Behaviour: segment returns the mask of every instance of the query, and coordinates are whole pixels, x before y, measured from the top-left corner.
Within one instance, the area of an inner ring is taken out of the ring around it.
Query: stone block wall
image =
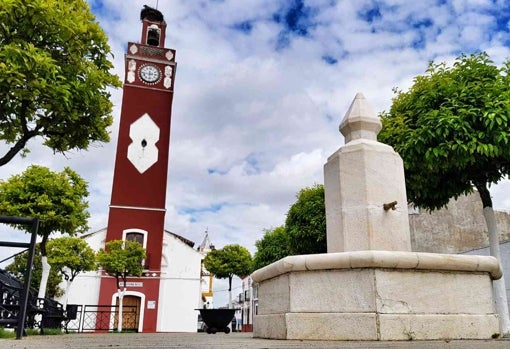
[[[410,210],[409,220],[411,239],[412,251],[419,252],[446,253],[459,253],[488,246],[489,244],[486,224],[484,219],[481,201],[477,192],[471,195],[459,197],[457,200],[452,199],[446,208],[429,213],[424,210]],[[510,240],[510,212],[496,211],[495,213],[497,224],[500,230],[501,236],[501,241],[505,241]]]

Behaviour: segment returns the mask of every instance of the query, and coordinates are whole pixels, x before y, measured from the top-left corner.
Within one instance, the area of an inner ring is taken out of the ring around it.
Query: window
[[[123,240],[126,241],[133,241],[137,242],[141,244],[143,248],[147,249],[147,242],[148,232],[144,230],[138,229],[127,229],[123,231]],[[146,259],[142,261],[142,263],[144,267],[144,269],[150,269],[150,251],[146,251]]]
[[[122,240],[135,241],[139,243],[145,248],[147,248],[147,244],[148,232],[144,230],[133,228],[135,229],[127,229],[123,231]]]
[[[125,240],[130,241],[135,241],[139,243],[143,246],[144,244],[144,234],[136,232],[131,232],[126,234]]]

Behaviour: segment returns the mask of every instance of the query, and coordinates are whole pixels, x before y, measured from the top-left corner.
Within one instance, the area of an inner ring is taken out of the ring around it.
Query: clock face
[[[161,73],[159,68],[153,65],[146,64],[148,65],[144,65],[140,68],[139,75],[143,82],[150,83],[155,83],[159,81],[161,77]]]

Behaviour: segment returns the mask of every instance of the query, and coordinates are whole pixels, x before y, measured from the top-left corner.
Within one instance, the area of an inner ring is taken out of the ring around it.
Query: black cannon
[[[29,288],[26,315],[23,328],[29,327],[30,328],[39,327],[42,334],[44,330],[49,328],[54,329],[61,329],[64,321],[66,322],[66,326],[69,321],[76,318],[77,314],[77,305],[68,305],[67,311],[64,311],[62,304],[52,299],[46,298],[37,298],[37,291]],[[15,328],[20,327],[19,318],[21,298],[23,291],[23,284],[3,269],[0,269],[0,326],[4,327]],[[36,321],[38,314],[40,321]]]
[[[214,334],[217,332],[225,332],[227,335],[230,331],[230,328],[228,326],[234,317],[235,309],[199,309],[202,319],[206,326],[206,332],[210,334]]]
[[[40,329],[43,334],[45,329],[62,329],[62,323],[65,319],[65,315],[64,310],[62,304],[54,300],[46,298],[42,299],[39,298],[39,307],[42,314],[42,318],[40,326]]]
[[[9,274],[0,268],[0,326],[13,328],[18,326],[21,300],[23,291],[23,284]],[[26,322],[28,326],[33,325],[34,321],[34,317],[37,311],[36,296],[36,292],[31,289],[29,291],[27,308],[26,313]]]

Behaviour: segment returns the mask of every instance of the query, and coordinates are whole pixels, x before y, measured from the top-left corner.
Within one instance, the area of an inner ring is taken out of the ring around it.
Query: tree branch
[[[48,239],[48,235],[43,235],[40,245],[41,256],[47,256],[47,252],[46,247]]]
[[[14,146],[10,148],[8,152],[2,157],[0,159],[0,166],[2,166],[6,164],[18,153],[23,149],[28,139],[24,137],[23,138],[17,141]]]
[[[19,117],[23,133],[20,139],[17,140],[14,144],[4,156],[0,158],[0,167],[6,164],[24,148],[29,140],[37,135],[41,127],[37,126],[33,130],[29,130],[27,125],[26,116],[28,108],[28,102],[23,100]]]

